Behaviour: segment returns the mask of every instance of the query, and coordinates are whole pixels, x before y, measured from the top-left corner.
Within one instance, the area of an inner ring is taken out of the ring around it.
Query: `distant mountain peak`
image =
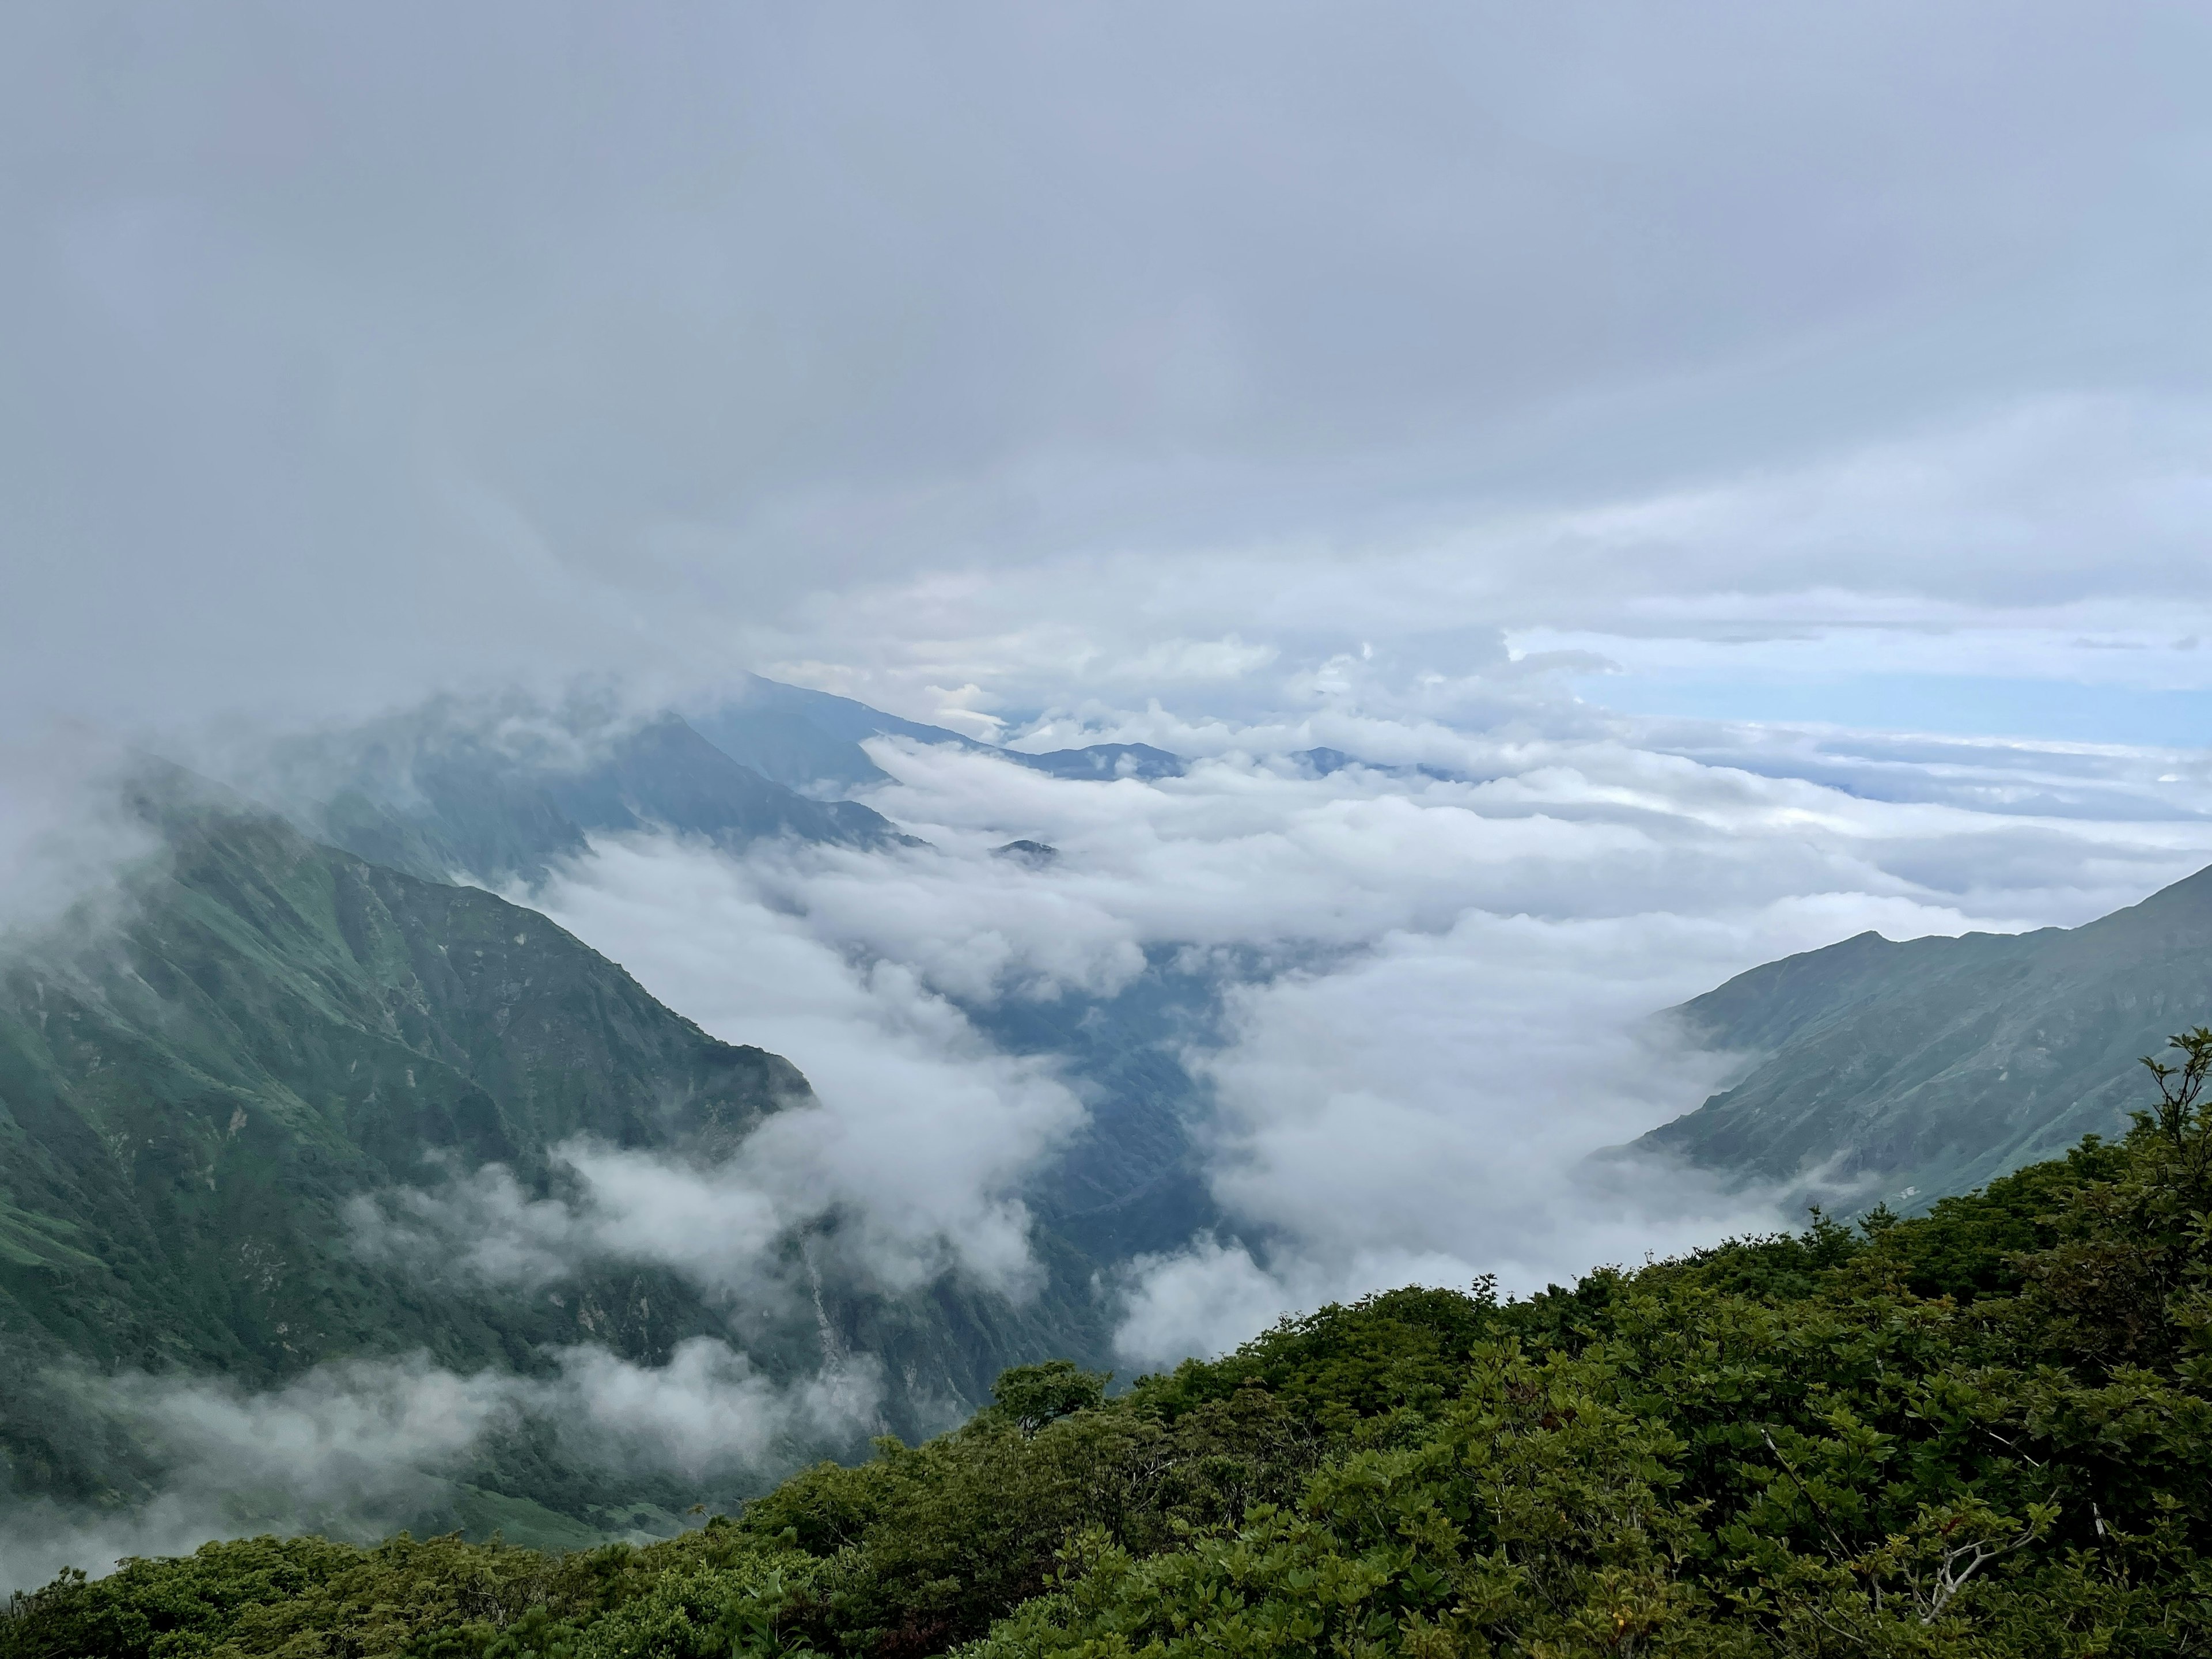
[[[674,713],[600,725],[567,733],[559,713],[543,711],[526,743],[513,741],[514,720],[489,726],[465,709],[431,706],[354,731],[295,740],[279,757],[287,808],[316,836],[374,862],[434,879],[519,880],[535,888],[560,860],[583,854],[592,834],[665,830],[701,837],[731,850],[778,838],[864,848],[892,846],[908,840],[884,817],[858,802],[815,799],[738,763]]]
[[[1062,778],[1111,780],[1127,778],[1146,781],[1182,776],[1188,767],[1183,757],[1142,743],[1108,743],[1033,755],[1008,750],[998,751],[1003,757],[1029,768]]]

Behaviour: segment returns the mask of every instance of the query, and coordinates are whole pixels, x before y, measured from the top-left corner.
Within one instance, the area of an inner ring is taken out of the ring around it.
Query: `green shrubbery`
[[[1909,1221],[1877,1212],[1855,1231],[1818,1218],[1804,1235],[1750,1240],[1504,1304],[1492,1296],[1407,1289],[1286,1322],[1229,1358],[1143,1380],[1120,1398],[1065,1364],[1009,1372],[996,1405],[959,1431],[915,1449],[889,1442],[863,1467],[811,1468],[731,1519],[661,1545],[551,1556],[446,1538],[359,1550],[313,1539],[211,1545],[186,1560],[135,1562],[100,1582],[67,1578],[19,1601],[0,1629],[0,1656],[396,1655],[693,1659],[760,1654],[917,1656],[965,1647],[975,1659],[1257,1655],[2185,1655],[2212,1650],[2212,1131],[2197,1109],[2212,1064],[2212,1032],[2196,1032],[2159,1079],[2160,1103],[2123,1142],[2085,1146]]]

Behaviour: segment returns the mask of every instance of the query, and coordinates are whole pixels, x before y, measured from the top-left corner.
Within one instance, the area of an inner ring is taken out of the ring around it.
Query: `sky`
[[[701,685],[745,665],[866,693],[897,713],[988,722],[1152,698],[1261,713],[1346,652],[1384,661],[1395,688],[1512,659],[1563,663],[1574,695],[1631,712],[2132,743],[2199,742],[2212,640],[2202,580],[2207,405],[2207,17],[2197,6],[1700,4],[1652,11],[1588,5],[899,7],[398,5],[362,11],[30,4],[0,19],[0,688],[10,708],[117,725],[381,707],[433,685],[577,676]]]
[[[1198,1065],[1220,1103],[1207,1176],[1236,1232],[1127,1269],[1119,1341],[1132,1366],[1234,1342],[1283,1309],[1410,1278],[1526,1285],[1776,1219],[1756,1195],[1607,1187],[1586,1158],[1701,1100],[1720,1062],[1667,1047],[1647,1016],[1757,963],[1876,927],[1893,935],[2080,923],[2212,861],[2212,13],[2187,3],[1529,4],[523,5],[159,9],[80,0],[0,10],[0,921],[40,917],[131,847],[82,833],[86,779],[118,744],[203,754],[460,691],[609,690],[641,707],[708,700],[753,670],[1024,749],[1145,740],[1193,759],[1183,779],[1077,785],[961,753],[881,744],[872,801],[931,848],[726,858],[654,839],[605,842],[532,899],[716,1034],[792,1054],[820,1105],[705,1176],[574,1152],[585,1209],[535,1212],[486,1175],[458,1213],[398,1192],[360,1222],[389,1249],[466,1229],[484,1272],[524,1277],[588,1251],[742,1277],[775,1228],[844,1206],[872,1272],[962,1271],[1016,1294],[1031,1270],[1020,1184],[1082,1121],[1076,1082],[991,1048],[962,1004],[1115,987],[1152,945],[1276,955]],[[508,1382],[391,1372],[240,1405],[216,1389],[159,1403],[180,1423],[323,1422],[325,1401],[465,1395],[483,1422],[514,1405]],[[738,1355],[699,1351],[691,1389],[572,1364],[572,1394],[757,1392]],[[988,856],[1016,834],[1063,848],[1050,876]],[[1292,757],[1320,745],[1370,763],[1322,778]],[[816,1407],[763,1395],[746,1421],[784,1422]],[[315,1468],[351,1467],[343,1423]]]

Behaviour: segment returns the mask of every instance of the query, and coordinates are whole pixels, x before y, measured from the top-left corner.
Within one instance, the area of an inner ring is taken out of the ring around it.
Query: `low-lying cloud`
[[[38,724],[27,732],[0,729],[0,951],[40,941],[71,908],[83,905],[108,920],[126,900],[118,878],[124,868],[158,849],[159,838],[124,805],[123,786],[132,761],[117,744],[88,730],[58,721]]]
[[[696,844],[611,837],[533,897],[548,915],[629,969],[656,996],[728,1041],[754,1043],[793,1060],[813,1085],[817,1103],[779,1111],[754,1129],[726,1163],[703,1169],[599,1148],[571,1147],[563,1154],[587,1188],[586,1212],[564,1224],[608,1254],[661,1261],[725,1288],[744,1280],[769,1243],[790,1229],[836,1218],[835,1249],[867,1280],[895,1292],[914,1289],[949,1271],[1018,1298],[1036,1282],[1022,1183],[1085,1120],[1085,1108],[1050,1060],[1000,1053],[918,964],[860,947],[819,927],[758,870]],[[528,1228],[554,1217],[530,1211],[517,1244],[526,1250]]]
[[[1048,716],[1014,740],[1031,748],[1096,737],[1154,742],[1197,758],[1181,779],[1069,782],[972,752],[880,740],[870,750],[894,780],[866,798],[930,845],[884,852],[766,846],[742,861],[668,840],[604,842],[545,896],[551,914],[719,1035],[788,1054],[823,1091],[823,1113],[775,1124],[775,1178],[847,1202],[896,1248],[945,1241],[916,1271],[1019,1258],[1022,1183],[1047,1164],[1079,1111],[1049,1073],[994,1053],[959,1008],[1114,994],[1164,946],[1210,967],[1225,993],[1214,1036],[1183,1054],[1212,1103],[1195,1130],[1227,1231],[1122,1272],[1124,1358],[1147,1364],[1232,1343],[1282,1310],[1410,1279],[1459,1283],[1493,1272],[1509,1291],[1789,1220],[1757,1194],[1730,1194],[1681,1171],[1591,1157],[1698,1104],[1731,1061],[1687,1048],[1650,1016],[1757,963],[1874,927],[1893,936],[2080,923],[2212,859],[2203,769],[2158,751],[1870,737],[1613,719],[1539,686],[1516,720],[1486,727],[1339,708],[1246,723],[1151,708]],[[1060,850],[1042,866],[991,856],[1016,836]],[[1359,757],[1317,763],[1315,747]]]
[[[492,1286],[537,1289],[567,1279],[585,1266],[603,1260],[672,1266],[709,1289],[728,1291],[757,1282],[765,1259],[800,1212],[726,1165],[690,1168],[672,1158],[574,1140],[550,1150],[554,1166],[569,1179],[563,1192],[533,1196],[502,1164],[459,1170],[434,1185],[396,1187],[356,1196],[345,1209],[355,1249],[368,1260],[394,1260]]]
[[[637,1365],[598,1346],[555,1351],[548,1374],[528,1376],[489,1370],[465,1375],[432,1364],[426,1356],[345,1361],[320,1366],[272,1390],[252,1391],[221,1377],[57,1376],[88,1425],[129,1436],[159,1468],[159,1493],[147,1502],[100,1513],[38,1499],[0,1509],[0,1590],[35,1586],[70,1565],[99,1573],[125,1555],[185,1553],[209,1538],[252,1530],[304,1530],[366,1540],[449,1506],[454,1486],[490,1437],[530,1420],[547,1425],[578,1467],[705,1480],[774,1475],[806,1448],[861,1433],[876,1423],[883,1379],[865,1357],[785,1385],[758,1374],[744,1355],[713,1338],[682,1342],[662,1366]]]

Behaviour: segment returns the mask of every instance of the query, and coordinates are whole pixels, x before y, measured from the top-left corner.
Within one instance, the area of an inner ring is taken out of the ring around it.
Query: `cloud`
[[[539,1390],[532,1403],[561,1428],[571,1453],[586,1464],[665,1470],[693,1479],[773,1468],[781,1447],[791,1442],[807,1448],[845,1439],[878,1421],[884,1381],[872,1358],[851,1358],[790,1386],[781,1386],[754,1371],[746,1358],[715,1339],[696,1338],[678,1345],[664,1367],[635,1366],[600,1348],[584,1346],[561,1351],[559,1381]]]
[[[1291,1309],[1314,1306],[1326,1297],[1299,1297],[1279,1278],[1260,1267],[1244,1245],[1224,1243],[1209,1235],[1182,1251],[1133,1261],[1126,1281],[1123,1316],[1116,1334],[1117,1351],[1139,1365],[1155,1362],[1165,1369],[1188,1356],[1211,1357],[1235,1341],[1260,1333]]]
[[[1019,1297],[1036,1284],[1023,1181],[1084,1121],[1085,1109],[1049,1060],[1000,1054],[915,965],[880,952],[866,956],[811,925],[763,871],[701,847],[647,838],[609,838],[534,896],[555,921],[629,969],[651,992],[726,1040],[758,1044],[790,1059],[809,1077],[817,1103],[780,1111],[755,1129],[726,1164],[698,1170],[606,1149],[568,1148],[563,1154],[587,1192],[586,1213],[557,1220],[487,1190],[491,1207],[516,1218],[513,1249],[526,1255],[540,1223],[603,1252],[662,1261],[724,1287],[757,1273],[760,1250],[787,1230],[836,1217],[832,1249],[867,1279],[890,1290],[912,1290],[950,1271]],[[954,947],[987,961],[990,945],[970,938]],[[896,884],[876,890],[887,906],[901,896]]]
[[[916,680],[958,672],[983,709],[1026,714],[1127,708],[1146,698],[1247,720],[1286,708],[1346,705],[1402,716],[1441,691],[1457,690],[1465,715],[1514,715],[1541,699],[1540,678],[1622,668],[1632,676],[1802,685],[1817,710],[1823,683],[1844,675],[1903,676],[1989,684],[2001,705],[2008,682],[2206,689],[2205,664],[2170,644],[2212,627],[2192,575],[2212,478],[2202,462],[2212,401],[2203,396],[2051,393],[1972,409],[1782,462],[1730,466],[1713,475],[1528,500],[1427,497],[1413,522],[1335,535],[1314,527],[1170,550],[1139,546],[948,578],[934,571],[849,588],[784,647],[795,663],[842,657],[841,690],[890,702],[914,697]],[[1161,672],[1174,654],[1156,642],[1164,626],[1188,638],[1221,629],[1255,648],[1201,688]],[[1583,694],[1602,704],[1630,688],[1592,678]],[[2036,733],[2032,704],[2022,724],[1984,728]],[[1935,700],[1924,684],[1897,701]]]
[[[10,15],[0,42],[0,190],[23,254],[0,273],[0,486],[12,599],[0,628],[9,706],[73,710],[128,726],[222,711],[357,712],[459,682],[714,681],[735,657],[833,665],[915,712],[965,687],[973,719],[1021,713],[1051,686],[1284,684],[1365,641],[1451,674],[1499,627],[1693,630],[1732,601],[1773,611],[1828,592],[1846,629],[1889,600],[1992,613],[2118,592],[2159,605],[2189,601],[2206,383],[2202,226],[2171,211],[2204,143],[2205,21],[2176,7],[2109,22],[2061,4],[1769,14],[1715,0],[1648,19],[1591,5],[1413,7],[1383,21],[1253,6],[1083,8],[1043,18],[995,4],[796,15],[654,9],[620,22],[571,3],[282,19],[228,3],[191,24],[104,3]]]
[[[1141,1364],[1236,1341],[1277,1311],[1415,1279],[1462,1284],[1486,1271],[1513,1290],[1789,1219],[1759,1199],[1595,1153],[1697,1105],[1723,1076],[1728,1058],[1684,1051],[1648,1017],[1759,963],[1875,927],[1894,936],[2082,922],[2212,860],[2212,776],[2158,751],[1611,720],[1540,689],[1516,720],[1471,729],[1419,711],[1438,693],[1412,686],[1398,718],[1351,704],[1249,721],[1106,706],[1050,735],[1151,740],[1197,758],[1180,779],[1072,782],[975,752],[883,740],[870,750],[893,778],[867,798],[930,844],[879,852],[764,846],[743,860],[665,841],[604,842],[548,896],[555,916],[721,1036],[788,1053],[823,1089],[823,1112],[777,1121],[743,1173],[748,1204],[792,1193],[866,1217],[881,1249],[925,1271],[1018,1260],[1023,1188],[1047,1167],[1079,1114],[1048,1071],[993,1053],[966,1009],[1115,994],[1164,949],[1205,968],[1225,994],[1219,1028],[1183,1054],[1212,1103],[1194,1126],[1224,1230],[1121,1276],[1126,1352]],[[641,1217],[713,1213],[712,1183],[637,1201]],[[991,855],[1016,836],[1049,842],[1060,856],[1038,869]],[[1318,745],[1364,757],[1323,775],[1297,755]]]
[[[977,757],[876,745],[895,781],[872,799],[935,846],[888,854],[768,850],[744,862],[653,840],[605,842],[544,897],[557,918],[719,1035],[789,1054],[820,1092],[712,1169],[578,1145],[560,1192],[529,1195],[496,1170],[386,1200],[385,1225],[466,1241],[472,1271],[525,1280],[594,1254],[664,1261],[716,1285],[757,1274],[765,1238],[827,1221],[859,1268],[895,1287],[954,1271],[1018,1294],[1032,1273],[1024,1188],[1084,1120],[1073,1079],[992,1048],[963,1005],[1113,994],[1176,946],[1234,980],[1222,1046],[1190,1055],[1218,1097],[1207,1167],[1230,1226],[1129,1287],[1132,1352],[1236,1336],[1270,1294],[1300,1302],[1406,1273],[1563,1273],[1730,1218],[1603,1184],[1587,1150],[1692,1102],[1706,1073],[1637,1033],[1642,1014],[1771,956],[1875,925],[1896,933],[2082,921],[2212,854],[2202,750],[1971,741],[1610,714],[1605,704],[1757,713],[1746,685],[1851,679],[1978,681],[2012,731],[2010,682],[2203,692],[2212,618],[2200,589],[2212,389],[2203,218],[2180,212],[2207,145],[2212,25],[2198,9],[1879,3],[1809,13],[1711,1],[1649,14],[1575,3],[1410,7],[1387,18],[1258,6],[604,12],[566,3],[295,14],[16,8],[0,19],[0,195],[19,254],[0,268],[0,692],[14,733],[53,710],[125,732],[348,720],[453,686],[559,695],[580,679],[635,709],[765,666],[1032,749],[1114,738],[1196,757],[1182,780],[1073,784]],[[96,890],[133,846],[88,836],[67,741],[59,757],[0,753],[0,922]],[[1048,872],[988,856],[1019,836],[1062,849]],[[1317,775],[1316,745],[1370,762]]]
[[[347,1206],[346,1218],[356,1250],[370,1260],[404,1260],[423,1269],[493,1285],[537,1288],[561,1282],[592,1261],[611,1260],[673,1265],[710,1289],[728,1291],[761,1284],[768,1279],[765,1259],[789,1227],[811,1218],[776,1194],[761,1191],[728,1164],[697,1170],[653,1154],[574,1141],[550,1149],[551,1162],[574,1191],[533,1198],[501,1164],[458,1170],[434,1187],[399,1187],[356,1196]]]
[[[1678,1114],[1725,1082],[1736,1057],[1687,1051],[1646,1018],[1694,976],[1718,978],[1742,926],[1638,915],[1564,921],[1471,911],[1443,933],[1392,933],[1329,971],[1292,973],[1236,994],[1231,1040],[1205,1064],[1219,1103],[1211,1144],[1212,1189],[1244,1236],[1234,1249],[1207,1239],[1188,1252],[1136,1266],[1117,1346],[1137,1364],[1224,1349],[1268,1322],[1251,1318],[1406,1283],[1466,1285],[1486,1273],[1518,1294],[1602,1264],[1671,1253],[1785,1220],[1765,1194],[1734,1192],[1694,1171],[1590,1157]]]
[[[52,721],[15,736],[0,733],[0,948],[18,948],[50,939],[56,924],[76,906],[92,907],[85,915],[112,921],[128,899],[118,878],[125,867],[156,852],[159,839],[125,805],[122,787],[131,758],[99,734],[69,724]]]
[[[757,1374],[744,1356],[711,1338],[680,1343],[664,1366],[638,1366],[599,1347],[555,1350],[548,1374],[455,1373],[419,1354],[396,1359],[356,1359],[320,1366],[274,1389],[254,1392],[225,1378],[170,1378],[138,1373],[55,1377],[85,1419],[129,1437],[158,1468],[156,1495],[131,1507],[94,1513],[40,1499],[0,1508],[0,1589],[36,1587],[68,1565],[101,1573],[124,1555],[185,1553],[210,1538],[274,1528],[370,1540],[450,1504],[453,1486],[489,1437],[528,1419],[549,1425],[579,1467],[705,1479],[772,1475],[794,1459],[789,1447],[850,1437],[877,1421],[883,1380],[865,1358],[781,1386]]]

